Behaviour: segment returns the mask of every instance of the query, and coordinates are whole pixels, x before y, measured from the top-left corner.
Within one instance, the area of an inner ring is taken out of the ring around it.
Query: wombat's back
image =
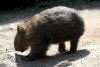
[[[72,9],[65,7],[60,6],[58,7],[53,7],[55,8],[45,10],[36,15],[34,15],[38,18],[36,23],[37,27],[36,31],[39,31],[36,33],[38,33],[45,38],[46,38],[51,42],[55,42],[53,43],[59,42],[63,42],[67,40],[69,40],[73,38],[78,38],[83,34],[84,30],[84,26],[82,18],[79,16],[78,15],[74,9]]]

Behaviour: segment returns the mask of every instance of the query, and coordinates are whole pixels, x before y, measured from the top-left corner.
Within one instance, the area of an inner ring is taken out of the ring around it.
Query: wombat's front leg
[[[58,51],[61,52],[65,51],[65,43],[63,42],[59,44]]]
[[[76,52],[79,39],[80,38],[74,38],[70,40],[70,46],[71,44],[70,51],[67,52],[68,54],[72,54]]]
[[[48,48],[48,44],[46,43],[37,43],[39,44],[35,44],[31,46],[31,50],[29,54],[26,56],[21,58],[27,61],[32,61],[42,58],[46,57],[46,52]]]

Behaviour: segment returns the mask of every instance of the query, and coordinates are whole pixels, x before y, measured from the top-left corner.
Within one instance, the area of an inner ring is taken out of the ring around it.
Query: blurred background
[[[92,2],[93,1],[100,1],[98,0],[1,0],[0,3],[0,10],[14,9],[19,8],[32,7],[37,7],[35,6],[41,7],[45,7],[50,6],[48,7],[53,6],[61,5],[66,6],[72,6],[77,4],[88,3]]]
[[[18,19],[22,18],[20,19],[30,17],[39,12],[48,8],[51,8],[55,6],[64,6],[74,8],[79,10],[90,9],[99,8],[100,4],[99,6],[100,0],[1,0],[0,3],[0,24],[5,23],[6,23],[6,20],[8,24],[8,20],[16,19],[15,20],[18,18]]]

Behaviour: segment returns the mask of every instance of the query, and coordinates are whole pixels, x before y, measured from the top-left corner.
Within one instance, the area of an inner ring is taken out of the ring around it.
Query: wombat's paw
[[[59,51],[58,49],[59,53],[65,52],[67,50],[65,49],[59,49]]]
[[[76,51],[67,51],[66,54],[72,54],[76,53]]]
[[[21,59],[25,61],[33,61],[37,59],[38,58],[27,56],[21,56]]]
[[[48,56],[42,56],[38,57],[40,56],[34,57],[32,57],[28,55],[26,56],[21,56],[22,61],[34,61],[38,59],[45,58]]]

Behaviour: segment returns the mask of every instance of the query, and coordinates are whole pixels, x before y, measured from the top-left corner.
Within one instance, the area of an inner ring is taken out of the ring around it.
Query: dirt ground
[[[24,21],[26,17],[22,17],[28,14],[24,13],[26,14],[19,16],[21,15],[16,15],[16,12],[13,12],[13,15],[17,16],[15,17],[10,17],[10,14],[3,14],[1,15],[6,15],[10,18],[6,21],[7,20],[0,22],[0,67],[100,67],[100,53],[99,55],[100,51],[100,3],[93,3],[89,5],[82,6],[82,10],[78,10],[78,13],[83,17],[85,25],[85,32],[83,36],[81,38],[79,43],[78,50],[75,54],[68,55],[64,55],[64,53],[59,54],[57,50],[58,46],[56,45],[54,45],[50,46],[50,48],[47,53],[50,57],[42,59],[41,59],[34,61],[26,62],[28,61],[21,61],[19,54],[21,54],[23,55],[28,53],[28,51],[27,51],[23,53],[18,52],[16,53],[19,53],[17,54],[16,55],[14,49],[13,45],[14,37],[16,33],[16,25]],[[68,44],[70,43],[66,41],[66,49],[68,49],[69,45],[67,45]],[[28,15],[31,16],[31,14]]]

